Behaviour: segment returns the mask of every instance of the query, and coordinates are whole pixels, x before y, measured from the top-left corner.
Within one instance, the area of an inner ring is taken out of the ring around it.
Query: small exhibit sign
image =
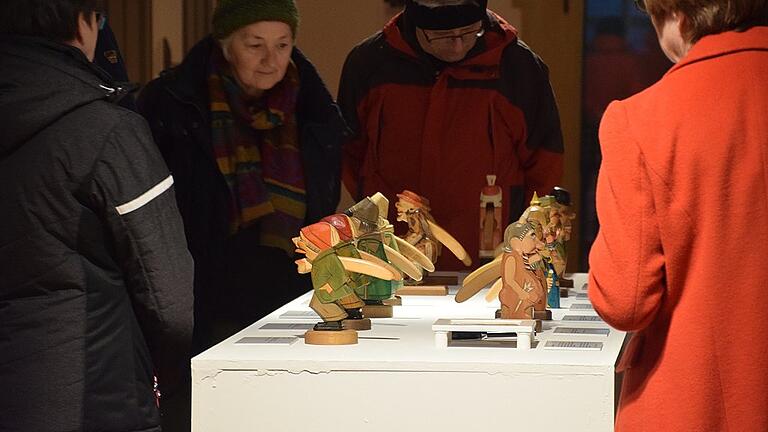
[[[585,341],[569,341],[547,340],[544,346],[544,349],[554,349],[577,350],[594,350],[598,351],[602,350],[603,342]]]
[[[307,311],[287,311],[280,315],[279,318],[282,319],[307,318],[314,319],[319,319],[317,313],[312,310]]]
[[[313,328],[315,324],[313,323],[266,323],[259,328],[265,330],[309,330]]]
[[[589,335],[593,335],[608,336],[611,330],[607,328],[590,328],[568,327],[556,327],[554,331],[555,334],[570,334]]]
[[[602,322],[602,320],[599,316],[571,315],[566,315],[561,319],[564,321],[571,321],[592,322]]]
[[[235,342],[235,344],[249,344],[272,345],[291,345],[299,339],[296,337],[244,337]]]
[[[594,308],[592,304],[588,303],[579,303],[575,304],[572,304],[570,307],[571,310],[594,310]]]

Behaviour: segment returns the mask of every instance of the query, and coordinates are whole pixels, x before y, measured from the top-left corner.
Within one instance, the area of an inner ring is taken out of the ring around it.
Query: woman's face
[[[236,79],[246,94],[259,97],[265,90],[271,89],[284,78],[290,60],[294,41],[291,29],[286,23],[275,21],[260,21],[241,28],[234,32],[228,42],[228,46],[224,48],[226,57],[231,66]]]
[[[683,20],[683,15],[679,13],[673,13],[661,20],[651,17],[653,25],[656,31],[659,42],[663,52],[674,63],[676,63],[685,56],[692,46],[684,37],[682,32]]]

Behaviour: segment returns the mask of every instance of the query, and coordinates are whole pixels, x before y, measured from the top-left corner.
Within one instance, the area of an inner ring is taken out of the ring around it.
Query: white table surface
[[[319,318],[287,316],[302,310],[306,315],[311,292],[302,296],[192,359],[193,391],[193,431],[280,431],[356,429],[368,431],[413,430],[464,430],[491,427],[528,426],[590,431],[612,430],[614,410],[614,366],[625,337],[623,332],[611,329],[608,335],[554,334],[556,327],[609,328],[604,322],[560,321],[565,315],[598,316],[592,309],[569,309],[573,304],[589,305],[585,292],[586,274],[575,274],[570,296],[561,300],[561,309],[553,309],[553,321],[544,322],[544,331],[535,336],[537,345],[529,351],[515,350],[512,344],[496,340],[472,341],[455,341],[447,348],[435,348],[432,325],[438,318],[493,318],[499,302],[486,303],[484,290],[465,303],[457,304],[452,295],[440,297],[404,296],[402,306],[394,306],[394,318],[372,320],[372,330],[360,332],[358,345],[336,346],[305,345],[301,338],[289,345],[238,344],[244,337],[301,337],[304,329],[261,329],[268,323],[315,323]],[[548,340],[603,342],[602,350],[556,350],[543,348]]]

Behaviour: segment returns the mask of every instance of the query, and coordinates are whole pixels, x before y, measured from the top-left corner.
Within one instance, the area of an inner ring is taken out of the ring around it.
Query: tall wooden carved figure
[[[293,239],[298,251],[305,254],[306,258],[296,261],[300,273],[310,272],[314,289],[310,306],[323,320],[305,334],[305,342],[309,344],[357,344],[357,334],[355,329],[370,329],[370,320],[363,318],[361,310],[364,304],[350,285],[350,273],[360,273],[385,279],[392,279],[396,277],[390,270],[375,263],[358,258],[342,256],[346,254],[356,255],[349,250],[351,243],[341,243],[338,232],[328,223],[320,222],[301,229],[299,237]]]
[[[543,246],[536,236],[533,224],[517,222],[509,225],[505,231],[504,252],[502,256],[502,287],[498,295],[501,305],[501,318],[508,319],[535,318],[535,306],[540,304],[545,295],[545,289],[535,267],[537,263],[541,261],[540,248]]]
[[[472,259],[460,243],[444,229],[438,225],[430,213],[429,202],[426,198],[405,189],[401,194],[397,194],[398,200],[395,205],[397,210],[397,220],[408,222],[408,231],[404,237],[406,241],[416,247],[435,264],[440,255],[442,245],[448,249],[467,266],[471,266]]]
[[[541,203],[535,191],[529,207],[524,211],[518,222],[531,224],[534,230],[539,246],[538,254],[541,259],[532,264],[532,267],[539,278],[542,284],[546,289],[544,295],[535,306],[535,318],[542,320],[552,320],[551,312],[547,307],[547,294],[551,289],[555,289],[558,294],[558,302],[557,306],[559,306],[559,287],[553,287],[550,285],[556,282],[556,278],[548,278],[549,266],[549,252],[544,244],[545,239],[544,232],[545,228],[549,223],[549,213],[540,205]]]
[[[370,197],[371,201],[375,203],[379,210],[379,229],[388,259],[397,269],[408,275],[409,279],[415,282],[421,281],[423,277],[423,270],[434,271],[434,265],[424,254],[412,245],[394,234],[394,227],[386,218],[389,211],[389,200],[382,194],[378,192]],[[391,316],[391,306],[402,304],[402,298],[395,293],[403,287],[403,281],[391,281],[394,298],[382,300],[384,306],[367,306],[365,311],[373,316],[378,315]],[[406,258],[405,262],[401,259],[400,255]]]
[[[495,185],[496,175],[486,175],[487,185],[483,187],[480,196],[480,236],[479,257],[481,260],[486,259],[492,259],[496,248],[502,241],[501,234],[502,220],[502,189],[497,185]]]
[[[397,263],[408,275],[417,279],[421,279],[421,272],[418,267],[413,264],[396,250],[389,246],[385,237],[379,227],[387,221],[379,216],[380,212],[379,206],[368,196],[346,211],[353,223],[353,230],[358,250],[376,257],[389,265],[392,270],[400,274],[398,267],[392,267],[392,263]],[[369,317],[384,318],[392,316],[392,305],[385,305],[384,301],[392,298],[395,290],[399,284],[393,284],[391,280],[387,280],[371,277],[367,284],[359,286],[357,292],[365,303],[364,313]],[[402,282],[402,277],[394,279]]]
[[[543,229],[543,233],[545,248],[544,260],[546,276],[546,285],[548,289],[547,305],[551,308],[560,308],[561,289],[559,285],[559,276],[557,273],[556,266],[563,261],[562,254],[562,244],[560,240],[562,233],[561,215],[554,206],[555,201],[553,196],[544,196],[539,199],[541,207],[547,215],[547,224]]]
[[[541,330],[541,318],[537,318],[535,307],[546,297],[546,291],[536,267],[541,260],[540,250],[543,246],[536,235],[534,226],[526,222],[515,222],[505,229],[502,254],[490,262],[478,268],[466,277],[455,297],[456,302],[461,303],[472,297],[485,287],[492,284],[486,296],[487,301],[499,300],[502,308],[497,311],[497,318],[512,319],[537,319],[537,330]]]
[[[359,220],[356,231],[356,238],[358,250],[366,252],[382,260],[387,260],[381,233],[378,231],[379,225],[379,210],[375,203],[369,198],[365,198],[347,211],[347,214],[354,220]],[[358,294],[362,298],[366,305],[381,306],[383,300],[393,297],[394,292],[391,281],[377,278],[369,278],[369,283],[358,288]],[[380,317],[392,316],[390,314],[386,314]]]
[[[441,243],[433,237],[429,228],[429,222],[434,220],[430,213],[429,200],[411,191],[405,190],[401,194],[397,194],[398,200],[395,205],[397,212],[397,220],[408,223],[408,230],[404,238],[409,243],[413,245],[435,264],[441,253]]]
[[[384,195],[378,192],[369,198],[377,206],[379,215],[378,230],[381,234],[381,239],[383,244],[398,252],[401,251],[395,239],[394,228],[392,224],[386,219],[389,211],[389,200]],[[393,294],[404,285],[402,281],[391,281],[391,289]]]
[[[555,268],[559,278],[560,287],[573,287],[573,280],[564,278],[564,274],[567,266],[567,245],[571,237],[573,226],[573,221],[576,216],[572,209],[571,196],[570,192],[563,188],[555,187],[550,194],[554,197],[555,201],[553,208],[559,213],[562,226],[562,230],[559,242],[562,246],[562,262],[555,264]]]

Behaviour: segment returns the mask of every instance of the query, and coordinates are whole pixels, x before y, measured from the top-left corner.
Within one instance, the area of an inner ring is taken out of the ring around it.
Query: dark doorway
[[[598,136],[599,125],[604,111],[611,101],[624,99],[643,90],[659,80],[672,65],[660,49],[655,32],[648,16],[635,8],[633,0],[587,0],[584,29],[584,75],[582,106],[581,186],[580,237],[581,262],[579,268],[587,271],[589,251],[597,233],[599,226],[595,210],[595,186],[601,158]]]

